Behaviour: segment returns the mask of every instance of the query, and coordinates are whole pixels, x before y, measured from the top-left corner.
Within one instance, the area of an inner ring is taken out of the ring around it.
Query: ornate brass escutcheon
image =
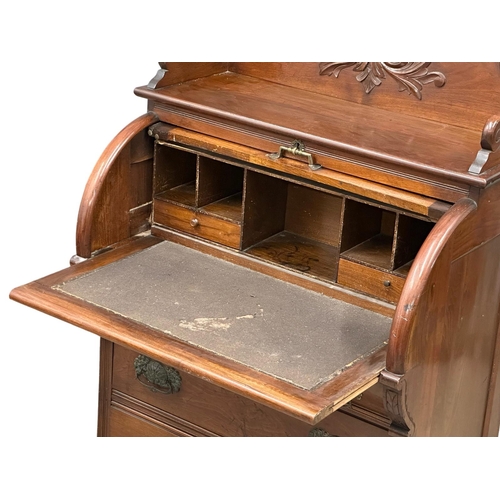
[[[178,371],[171,367],[162,364],[144,355],[139,355],[134,361],[134,368],[136,373],[136,377],[139,382],[150,389],[153,392],[160,392],[165,394],[169,394],[179,392],[181,385],[181,377]]]

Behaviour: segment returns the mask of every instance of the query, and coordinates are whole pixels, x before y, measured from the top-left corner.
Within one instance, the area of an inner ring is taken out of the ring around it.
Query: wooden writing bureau
[[[155,79],[135,92],[148,100],[148,112],[125,127],[102,154],[86,186],[77,223],[77,252],[69,268],[11,291],[11,298],[90,331],[102,337],[98,434],[102,436],[497,436],[500,422],[500,65],[496,63],[162,63]]]

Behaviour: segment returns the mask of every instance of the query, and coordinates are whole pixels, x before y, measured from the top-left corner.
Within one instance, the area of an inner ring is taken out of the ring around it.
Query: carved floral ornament
[[[338,77],[341,71],[352,66],[353,71],[358,72],[356,78],[363,86],[366,93],[370,93],[376,86],[380,86],[387,75],[393,78],[399,85],[399,91],[405,91],[421,100],[422,96],[421,92],[424,85],[432,82],[438,87],[442,87],[446,81],[445,75],[440,72],[429,72],[428,67],[433,63],[425,62],[335,62],[327,63],[319,63],[320,75],[325,75]]]

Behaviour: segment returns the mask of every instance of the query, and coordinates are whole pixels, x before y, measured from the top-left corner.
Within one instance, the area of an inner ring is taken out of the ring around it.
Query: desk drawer
[[[240,249],[241,227],[239,223],[221,218],[207,213],[199,209],[183,207],[164,200],[155,199],[154,204],[154,222],[158,224],[196,236],[237,249]]]
[[[140,401],[147,405],[151,405],[194,425],[207,430],[207,434],[211,433],[223,436],[308,436],[313,429],[318,429],[331,435],[342,436],[384,436],[388,434],[386,429],[340,411],[336,412],[325,419],[316,426],[312,426],[272,409],[185,373],[180,372],[181,382],[179,391],[169,394],[153,391],[147,387],[148,383],[142,375],[137,379],[134,364],[138,354],[115,344],[113,360],[113,390]]]
[[[373,296],[388,302],[397,303],[401,294],[405,281],[405,279],[388,272],[381,271],[376,269],[341,258],[339,260],[338,283],[342,285]]]

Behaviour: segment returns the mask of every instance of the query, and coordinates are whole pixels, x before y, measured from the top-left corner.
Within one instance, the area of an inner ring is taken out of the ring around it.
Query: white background
[[[460,36],[455,39],[460,51],[440,52],[450,46],[449,33],[420,9],[411,14],[417,25],[413,29],[369,3],[349,13],[337,6],[329,12],[322,3],[288,4],[282,10],[261,2],[238,5],[230,20],[226,4],[213,3],[168,5],[154,2],[133,5],[85,2],[78,5],[50,2],[22,2],[1,9],[1,187],[1,339],[2,381],[0,398],[2,467],[0,485],[10,499],[34,497],[73,498],[76,494],[104,498],[104,493],[125,497],[162,493],[192,499],[216,490],[219,498],[261,497],[270,498],[349,494],[361,495],[366,488],[372,498],[395,494],[398,484],[409,498],[434,482],[433,490],[478,495],[498,472],[499,452],[498,440],[414,440],[411,444],[400,440],[277,440],[155,440],[96,440],[99,339],[95,336],[7,299],[10,289],[66,267],[75,250],[75,227],[80,200],[88,176],[105,146],[125,125],[146,111],[146,101],[133,95],[133,88],[147,83],[157,71],[156,59],[177,60],[241,59],[246,60],[327,60],[340,49],[344,57],[355,52],[373,55],[374,44],[380,41],[395,61],[403,48],[417,60],[422,39],[433,42],[426,54],[429,60],[495,59],[495,54],[473,52]],[[470,31],[467,14],[455,20],[455,28]],[[488,33],[487,23],[480,31]],[[361,470],[367,479],[359,480]]]

